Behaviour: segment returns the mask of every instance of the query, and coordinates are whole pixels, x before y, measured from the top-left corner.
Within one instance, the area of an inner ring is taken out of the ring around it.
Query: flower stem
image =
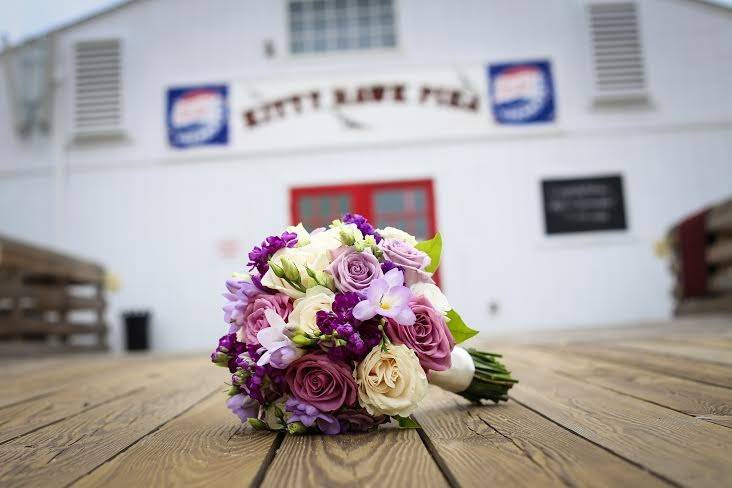
[[[512,378],[509,370],[497,359],[502,356],[499,354],[479,351],[472,348],[466,349],[473,360],[475,367],[475,372],[472,380],[468,388],[459,394],[469,400],[476,402],[484,399],[496,402],[508,400],[508,391],[518,380]]]

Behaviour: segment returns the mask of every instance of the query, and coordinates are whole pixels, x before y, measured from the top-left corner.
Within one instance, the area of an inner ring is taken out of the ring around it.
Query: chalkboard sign
[[[543,200],[545,219],[545,228],[547,235],[556,234],[627,229],[626,222],[622,177],[618,175],[597,177],[568,179],[548,179],[542,181]]]

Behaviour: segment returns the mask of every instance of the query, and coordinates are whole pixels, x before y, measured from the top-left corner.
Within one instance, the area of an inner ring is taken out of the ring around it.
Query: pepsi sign
[[[526,124],[550,122],[555,119],[555,105],[553,84],[550,65],[548,61],[512,63],[491,65],[488,67],[489,91],[493,115],[498,124]]]
[[[228,145],[229,129],[228,87],[224,85],[205,85],[203,86],[175,88],[168,89],[167,96],[167,125],[168,139],[171,146],[178,148],[185,148],[209,145]]]

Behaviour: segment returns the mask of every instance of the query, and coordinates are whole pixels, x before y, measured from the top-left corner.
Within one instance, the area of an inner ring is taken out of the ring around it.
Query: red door
[[[396,227],[416,236],[419,241],[431,238],[436,231],[433,182],[429,180],[400,181],[311,187],[291,188],[291,216],[293,225],[300,222],[309,230],[328,225],[333,220],[339,218],[346,212],[363,214],[377,229],[389,226]]]

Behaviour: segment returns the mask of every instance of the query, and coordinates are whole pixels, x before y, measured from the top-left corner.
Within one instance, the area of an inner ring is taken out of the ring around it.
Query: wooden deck
[[[505,361],[520,380],[508,404],[475,406],[454,395],[433,389],[416,416],[423,430],[383,429],[374,433],[357,435],[292,437],[254,431],[238,422],[225,407],[222,384],[226,372],[209,364],[205,352],[197,356],[87,356],[70,358],[0,361],[0,486],[265,486],[394,486],[398,487],[471,486],[732,486],[732,319],[701,319],[631,328],[537,333],[524,340],[520,337],[495,338],[488,347],[506,352]]]

